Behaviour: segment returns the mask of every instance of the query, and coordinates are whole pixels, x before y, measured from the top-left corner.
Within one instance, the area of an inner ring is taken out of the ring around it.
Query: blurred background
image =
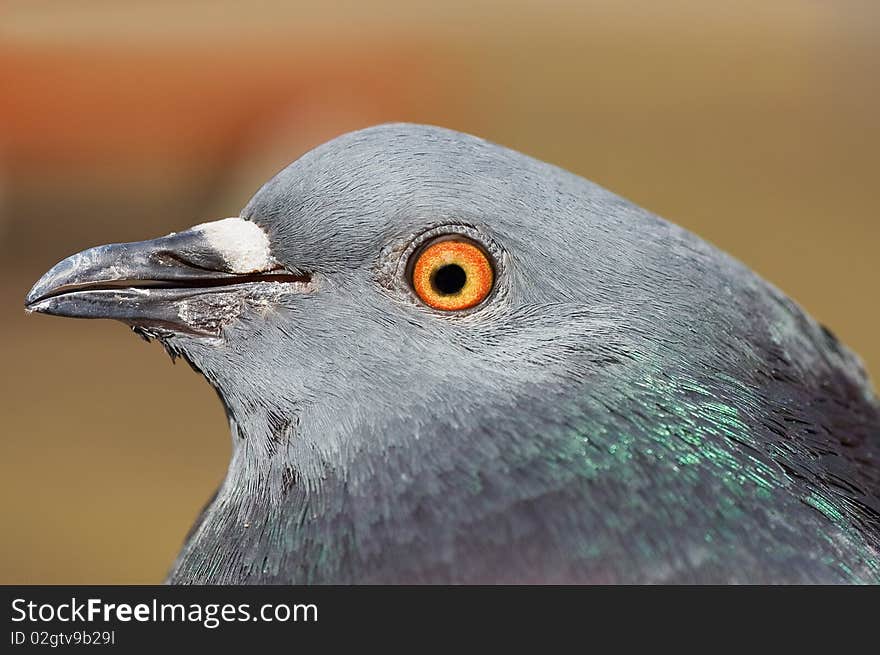
[[[464,1],[382,0],[375,2],[4,0],[0,9],[0,405],[0,583],[156,583],[162,580],[193,520],[226,471],[230,438],[222,409],[209,385],[182,363],[173,367],[158,345],[141,342],[121,324],[24,316],[22,300],[33,282],[60,258],[94,244],[154,237],[210,219],[235,215],[263,181],[309,148],[344,131],[392,120],[427,122],[472,132],[573,170],[696,232],[736,256],[783,289],[860,354],[875,377],[880,374],[878,283],[880,135],[880,4],[873,0],[743,0],[731,2],[696,0]]]

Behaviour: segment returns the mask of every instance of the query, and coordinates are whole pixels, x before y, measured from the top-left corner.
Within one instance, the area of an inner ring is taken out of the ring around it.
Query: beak
[[[268,236],[257,224],[235,217],[203,224],[182,232],[147,241],[105,245],[85,250],[61,261],[40,278],[25,298],[26,311],[78,318],[107,318],[119,320],[135,327],[166,331],[217,336],[224,323],[238,315],[247,296],[271,291],[277,297],[279,284],[286,285],[285,290],[302,292],[310,281],[309,276],[285,269],[272,256]]]

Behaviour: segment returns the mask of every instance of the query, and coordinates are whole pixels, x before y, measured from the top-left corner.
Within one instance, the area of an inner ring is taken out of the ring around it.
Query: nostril
[[[172,250],[159,250],[150,254],[150,260],[162,266],[179,268],[181,266],[198,270],[212,272],[232,272],[219,255],[211,251],[197,252],[193,250],[189,251],[186,256],[180,252]]]

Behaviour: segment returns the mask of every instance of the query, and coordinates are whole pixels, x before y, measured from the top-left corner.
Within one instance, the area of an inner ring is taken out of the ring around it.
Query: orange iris
[[[451,239],[438,241],[426,247],[419,253],[412,271],[412,284],[419,298],[429,306],[440,310],[453,311],[466,309],[476,305],[486,298],[492,288],[494,277],[493,268],[487,256],[481,248],[467,241]]]

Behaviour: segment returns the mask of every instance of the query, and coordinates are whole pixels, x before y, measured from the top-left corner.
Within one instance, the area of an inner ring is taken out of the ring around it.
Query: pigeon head
[[[218,389],[233,425],[237,458],[256,474],[284,471],[291,463],[316,473],[328,461],[342,466],[361,449],[417,435],[421,423],[444,422],[455,440],[456,426],[508,410],[527,389],[540,389],[542,380],[574,378],[599,370],[625,355],[619,328],[627,313],[625,287],[631,280],[633,246],[651,241],[639,230],[647,215],[627,208],[597,186],[584,198],[580,178],[481,139],[438,128],[390,124],[346,135],[315,149],[282,171],[256,194],[239,217],[210,222],[151,241],[95,247],[62,261],[37,283],[27,299],[29,310],[65,316],[120,319],[188,361]],[[396,421],[408,421],[411,430],[385,431]],[[574,360],[567,354],[577,351],[586,355]]]
[[[878,541],[852,528],[877,500],[865,464],[875,455],[867,435],[876,430],[878,406],[856,358],[782,294],[739,263],[682,229],[571,173],[475,137],[435,127],[394,124],[346,134],[306,154],[269,181],[238,215],[153,240],[92,248],[62,261],[38,282],[27,297],[28,310],[63,316],[118,319],[185,359],[216,388],[228,412],[234,447],[227,477],[179,556],[170,580],[184,582],[811,580],[876,579],[880,571],[865,564]]]

